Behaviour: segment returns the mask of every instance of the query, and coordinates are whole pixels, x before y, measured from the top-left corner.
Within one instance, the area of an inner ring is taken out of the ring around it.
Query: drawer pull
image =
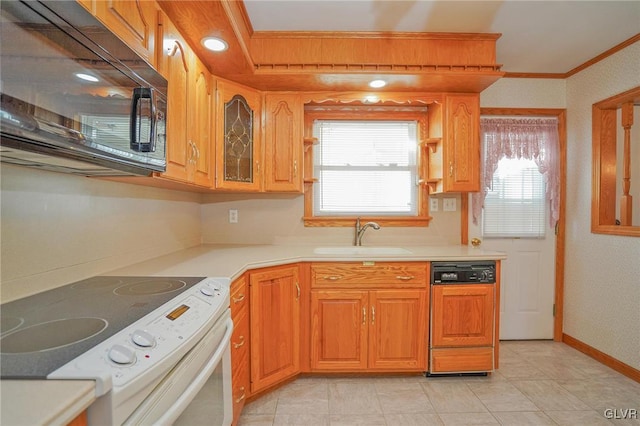
[[[332,275],[328,276],[324,276],[323,278],[324,280],[335,281],[342,279],[342,276],[340,275]]]
[[[244,387],[240,387],[239,389],[242,393],[242,395],[235,399],[236,404],[237,403],[240,403],[246,396],[246,392]]]
[[[404,281],[407,281],[415,279],[415,276],[396,276],[396,279]]]
[[[235,297],[232,299],[235,304],[242,302],[245,298],[245,294],[243,292],[239,297],[235,298]]]
[[[235,349],[242,347],[245,343],[245,341],[244,336],[240,336],[240,342],[238,343],[234,343],[234,348],[237,348]]]
[[[375,324],[375,307],[373,306],[371,306],[371,316],[372,316],[371,320],[371,324]]]
[[[297,293],[296,298],[296,300],[300,301],[301,291],[301,290],[298,282],[295,283]]]
[[[365,325],[366,323],[366,307],[363,307],[362,309],[363,315],[362,324]]]

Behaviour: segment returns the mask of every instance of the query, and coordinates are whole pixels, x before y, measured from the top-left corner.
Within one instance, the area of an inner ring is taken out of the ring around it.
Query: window
[[[544,238],[546,226],[545,213],[545,188],[544,179],[534,160],[502,158],[498,163],[498,167],[493,176],[492,184],[487,193],[484,203],[483,224],[483,235],[487,238],[519,237],[528,238]]]
[[[314,216],[366,215],[383,216],[417,216],[416,158],[417,138],[417,123],[413,121],[330,120],[317,120],[314,125],[314,133],[320,141],[314,154],[314,176],[319,178],[317,189],[314,193]]]
[[[313,137],[316,145],[306,151],[305,159],[313,176],[306,177],[304,226],[353,226],[355,219],[373,220],[384,226],[428,226],[431,219],[428,213],[428,186],[419,183],[423,173],[420,156],[424,150],[419,142],[428,134],[427,109],[424,105],[413,106],[379,105],[309,105],[305,106],[305,134]]]

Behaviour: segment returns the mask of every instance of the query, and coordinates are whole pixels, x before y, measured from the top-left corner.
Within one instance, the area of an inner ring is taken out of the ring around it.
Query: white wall
[[[569,78],[567,82],[568,131],[567,200],[567,232],[565,290],[565,333],[574,337],[640,370],[640,238],[591,234],[590,227],[592,140],[592,104],[640,85],[640,41],[622,51]]]
[[[0,168],[1,186],[1,268],[0,299],[5,302],[49,289],[150,258],[199,244],[201,239],[199,195],[190,194],[37,170],[2,164]]]
[[[282,244],[353,245],[354,231],[353,227],[304,227],[302,220],[304,212],[304,196],[269,195],[247,198],[248,196],[215,194],[205,197],[205,203],[202,207],[203,229],[203,242],[210,243],[268,244]],[[363,239],[363,245],[429,245],[460,244],[460,200],[457,196],[457,212],[442,212],[442,200],[445,196],[439,195],[440,211],[431,213],[433,219],[429,227],[384,227],[380,230],[368,230]],[[239,221],[236,225],[228,223],[228,209],[238,209]]]

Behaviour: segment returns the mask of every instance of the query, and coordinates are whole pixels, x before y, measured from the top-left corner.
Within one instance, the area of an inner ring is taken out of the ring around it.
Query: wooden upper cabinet
[[[299,373],[300,369],[300,306],[301,292],[299,278],[300,274],[299,267],[295,265],[269,268],[254,271],[250,273],[250,309],[251,341],[250,349],[251,355],[251,390],[252,394]]]
[[[262,96],[258,91],[220,79],[217,83],[216,114],[217,119],[216,128],[216,188],[243,191],[260,191],[262,187],[262,156],[260,139],[262,132],[261,124],[262,102]]]
[[[421,141],[421,148],[425,163],[426,171],[421,169],[421,175],[426,176],[425,182],[430,186],[430,193],[457,192],[475,192],[480,190],[480,144],[479,125],[480,117],[479,94],[443,94],[443,102],[433,103],[428,106],[429,129],[427,138]]]
[[[480,190],[480,152],[479,119],[479,97],[476,93],[472,95],[445,95],[445,102],[444,163],[445,170],[444,187],[445,192],[474,192]]]
[[[212,134],[214,103],[215,98],[212,77],[207,68],[193,53],[171,21],[165,16],[161,14],[159,29],[164,48],[158,58],[159,70],[168,80],[167,131],[166,151],[167,167],[161,177],[212,189],[214,176],[213,168],[214,164]]]
[[[168,81],[168,95],[166,132],[167,136],[166,145],[166,151],[167,167],[163,177],[181,181],[187,181],[187,168],[191,159],[192,150],[188,146],[188,138],[187,131],[189,127],[188,113],[190,101],[189,90],[191,76],[190,71],[191,67],[190,54],[188,47],[172,23],[165,17],[161,17],[161,31],[164,47],[160,60],[160,71]]]
[[[265,176],[264,187],[265,191],[282,192],[302,192],[303,142],[303,105],[300,95],[294,94],[266,94],[265,99]]]
[[[190,123],[188,133],[187,149],[191,159],[188,169],[188,180],[197,185],[209,188],[214,187],[214,151],[212,126],[215,121],[213,115],[215,98],[214,94],[212,76],[204,65],[196,56],[192,55],[193,60],[192,69],[192,76],[189,97],[191,101],[189,113]]]
[[[158,20],[158,9],[155,1],[143,0],[94,0],[94,10],[95,16],[152,66],[156,67],[156,31]],[[85,0],[81,2],[86,8],[89,1]],[[157,47],[162,48],[161,44]]]

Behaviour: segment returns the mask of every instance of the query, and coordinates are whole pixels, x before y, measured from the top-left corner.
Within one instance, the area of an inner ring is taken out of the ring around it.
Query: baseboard
[[[640,383],[640,370],[634,368],[608,355],[573,337],[563,333],[562,337],[562,341],[566,344],[609,367],[630,378]]]

